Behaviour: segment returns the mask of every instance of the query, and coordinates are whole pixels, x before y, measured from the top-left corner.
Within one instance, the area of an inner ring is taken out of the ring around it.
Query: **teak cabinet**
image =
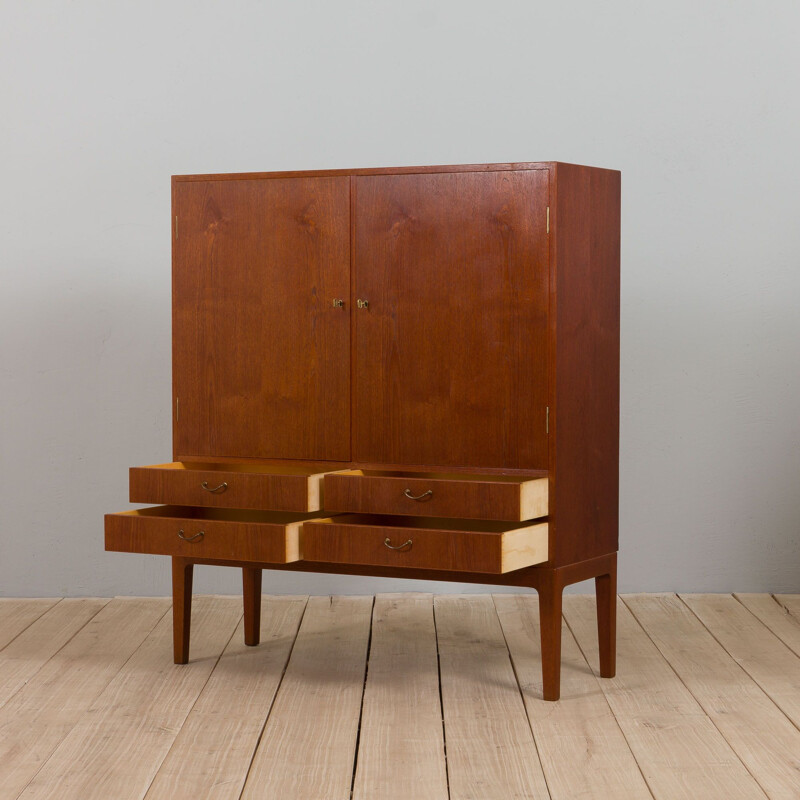
[[[192,566],[197,563],[235,566],[243,569],[246,642],[258,644],[262,568],[526,586],[539,591],[545,700],[559,696],[562,589],[569,583],[596,578],[601,674],[614,675],[618,505],[620,172],[559,162],[173,177],[173,462],[130,469],[130,501],[163,505],[106,516],[106,550],[171,555],[173,562],[175,661],[188,661]]]

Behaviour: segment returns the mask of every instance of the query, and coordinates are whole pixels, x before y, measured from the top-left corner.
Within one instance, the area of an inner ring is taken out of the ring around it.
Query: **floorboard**
[[[146,796],[150,800],[238,800],[255,750],[289,657],[306,604],[307,597],[263,597],[261,620],[261,644],[256,647],[245,646],[242,620],[191,711]]]
[[[754,615],[733,597],[729,595],[690,595],[680,596],[711,633],[735,660],[781,709],[792,721],[800,729],[800,658],[794,653]]]
[[[736,599],[741,603],[789,647],[796,655],[800,656],[800,618],[794,616],[774,597],[768,594],[735,594]]]
[[[526,798],[549,798],[549,793],[496,611],[490,595],[474,596],[436,596],[435,614],[440,662],[442,696],[451,800],[506,800]]]
[[[245,784],[243,799],[272,798],[283,800],[350,800],[360,713],[363,694],[373,597],[314,597],[310,599],[296,639],[293,651]]]
[[[373,597],[262,597],[261,645],[244,646],[241,597],[194,597],[191,663],[173,665],[170,602],[162,598],[0,600],[0,800],[506,800],[800,800],[800,595],[626,595],[618,605],[618,675],[613,680],[599,678],[595,597],[565,595],[560,702],[543,702],[537,596],[531,593],[487,595],[386,594]]]
[[[363,705],[357,764],[353,800],[447,800],[448,796],[439,687],[436,634],[432,595],[386,594],[376,596],[372,624],[372,638]]]
[[[796,800],[800,794],[800,733],[762,690],[709,633],[693,613],[674,595],[624,597],[626,603],[644,629],[768,796],[777,800]]]
[[[36,620],[59,602],[59,598],[34,598],[28,599],[0,598],[0,650],[6,646]]]
[[[61,800],[139,800],[143,797],[241,617],[241,603],[234,597],[199,597],[194,600],[191,660],[188,665],[179,666],[172,663],[172,619],[166,615],[79,720],[21,795],[21,800],[42,800],[56,797]]]
[[[21,688],[0,710],[0,785],[3,789],[3,800],[14,800],[35,776],[53,752],[168,610],[169,602],[163,599],[117,598],[111,601],[102,609]]]
[[[652,796],[600,685],[577,645],[568,627],[564,624],[562,634],[562,659],[561,700],[557,703],[542,702],[541,655],[538,615],[538,598],[534,595],[495,595],[494,600],[523,697],[551,796],[555,800],[593,797],[622,798],[626,800],[649,800]]]
[[[749,800],[766,797],[763,791],[624,604],[618,604],[618,669],[616,678],[601,680],[601,686],[653,795],[658,800]],[[596,672],[599,661],[594,597],[566,595],[564,602],[565,617],[587,660]]]
[[[55,653],[59,650],[109,602],[105,599],[83,598],[79,599],[65,599],[52,606],[13,639],[0,653],[0,706],[4,705],[17,691],[30,681]]]

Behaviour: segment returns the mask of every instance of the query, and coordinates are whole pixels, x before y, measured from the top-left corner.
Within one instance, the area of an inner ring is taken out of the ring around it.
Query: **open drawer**
[[[261,465],[245,463],[212,463],[173,462],[130,468],[130,501],[136,503],[159,503],[213,507],[305,512],[321,510],[322,473],[294,466]]]
[[[548,481],[546,477],[529,477],[494,475],[403,472],[371,470],[347,470],[328,474],[324,477],[325,499],[325,510],[335,512],[416,515],[478,519],[519,521],[545,517],[548,513]]]
[[[212,509],[171,506],[159,506],[105,515],[105,549],[111,551],[146,553],[238,561],[253,561],[271,563],[289,563],[301,559],[301,528],[305,520],[314,518],[314,514]]]
[[[370,565],[499,574],[545,562],[548,557],[548,526],[546,522],[523,525],[503,522],[344,514],[331,518],[311,520],[303,524],[303,559],[315,562]]]

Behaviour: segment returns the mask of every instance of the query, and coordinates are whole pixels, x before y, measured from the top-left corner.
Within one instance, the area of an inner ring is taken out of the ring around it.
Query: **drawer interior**
[[[466,473],[426,472],[415,472],[390,470],[353,469],[336,471],[336,475],[386,478],[425,479],[433,480],[486,482],[493,483],[497,482],[502,483],[520,484],[520,485],[546,477],[544,474],[536,476]]]
[[[319,512],[300,513],[238,509],[227,509],[208,507],[197,507],[164,505],[144,508],[120,513],[131,516],[183,519],[195,519],[201,521],[218,521],[283,525],[304,521],[319,517]]]
[[[531,522],[516,522],[489,520],[459,519],[373,514],[350,514],[344,513],[328,518],[317,519],[313,522],[341,525],[437,530],[450,531],[461,531],[481,533],[502,533],[530,527]]]
[[[233,462],[229,463],[215,462],[172,462],[160,464],[148,465],[141,468],[146,469],[181,470],[204,472],[210,471],[261,474],[268,475],[311,476],[324,474],[317,470],[295,466],[253,464],[245,462]]]

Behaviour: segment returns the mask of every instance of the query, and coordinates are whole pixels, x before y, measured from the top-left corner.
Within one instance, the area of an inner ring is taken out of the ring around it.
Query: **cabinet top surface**
[[[546,170],[553,169],[566,162],[509,162],[503,163],[443,165],[409,166],[394,167],[284,171],[172,175],[172,181],[227,180],[238,180],[301,177],[324,177],[417,174],[447,172],[485,172],[509,170]],[[581,167],[585,169],[600,170],[606,172],[618,172],[595,167]]]

